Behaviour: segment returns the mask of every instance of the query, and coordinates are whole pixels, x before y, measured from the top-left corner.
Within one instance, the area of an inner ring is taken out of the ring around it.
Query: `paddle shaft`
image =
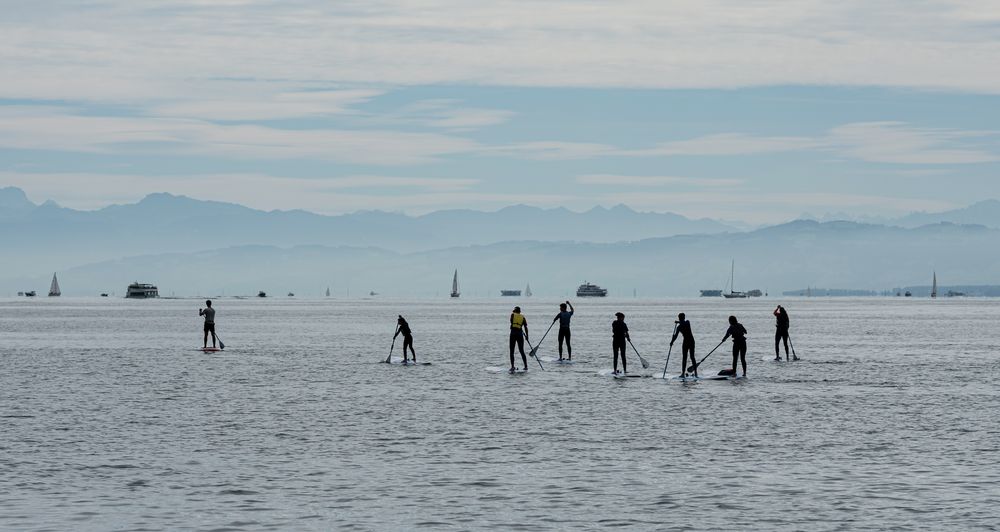
[[[678,323],[675,323],[675,327],[673,332],[672,339],[671,343],[669,344],[668,353],[665,364],[663,372],[662,378],[665,378],[668,367],[670,357],[672,349],[674,334],[676,336],[679,325]],[[683,365],[683,360],[682,363]]]
[[[397,325],[393,338],[391,345],[389,354],[386,359],[384,363],[390,363],[391,359],[391,356],[394,348],[394,344],[396,337],[398,334],[400,328],[399,325]]]
[[[720,347],[725,342],[724,338],[720,343],[696,364],[693,365],[688,368],[688,371],[696,371],[700,364],[705,360]]]
[[[534,356],[535,348],[531,344],[530,340],[528,340],[527,335],[525,335],[525,339],[528,344],[530,349],[531,349],[532,356],[536,361],[539,365],[543,372],[544,371],[545,371],[543,366],[540,360],[537,356]]]
[[[626,337],[629,344],[639,359],[641,364],[644,369],[648,368],[649,366],[648,362],[639,354],[637,350],[632,343],[630,338]]]
[[[796,358],[797,358],[797,356],[794,349],[794,345],[791,339],[790,335],[788,335],[788,340],[792,351],[792,355]],[[786,358],[787,360],[787,356],[786,354]]]
[[[555,320],[552,323],[543,335],[543,336],[536,346],[536,347],[532,348],[531,353],[533,357],[534,357],[538,347],[540,347],[542,343],[553,326],[554,326]]]

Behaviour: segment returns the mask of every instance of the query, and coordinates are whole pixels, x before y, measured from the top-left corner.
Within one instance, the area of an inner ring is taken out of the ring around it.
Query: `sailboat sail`
[[[48,295],[51,297],[57,297],[61,295],[61,293],[57,278],[54,272],[50,287]]]
[[[453,298],[458,298],[460,295],[458,283],[457,272],[457,268],[454,273],[453,280],[452,290],[450,296]]]
[[[529,283],[527,284],[526,285],[525,296],[527,297],[531,297],[532,295],[532,293],[530,287],[530,283]]]
[[[739,292],[734,290],[734,274],[735,262],[733,259],[731,266],[731,279],[730,281],[729,292],[723,294],[725,298],[733,299],[736,298],[748,298],[748,294],[744,292]]]
[[[330,289],[328,286],[325,293],[326,297],[330,297]]]
[[[931,293],[931,298],[936,298],[937,296],[937,289],[936,270],[933,275],[933,281]]]

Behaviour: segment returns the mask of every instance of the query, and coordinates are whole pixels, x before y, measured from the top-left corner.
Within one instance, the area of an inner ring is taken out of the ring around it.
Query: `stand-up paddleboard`
[[[206,347],[202,348],[198,348],[196,349],[205,353],[213,353],[221,351],[221,349],[220,348],[210,347]]]
[[[427,366],[433,364],[430,362],[415,362],[409,361],[404,363],[402,360],[392,360],[386,364],[392,365],[405,366]],[[380,363],[386,363],[383,359]]]
[[[723,375],[700,375],[696,377],[692,375],[684,377],[677,375],[669,375],[664,379],[661,374],[659,375],[654,375],[655,378],[662,379],[667,381],[686,382],[694,382],[708,380],[731,380],[742,379],[745,378],[741,376]]]
[[[486,367],[486,370],[493,373],[514,374],[518,374],[518,375],[527,373],[527,371],[521,368],[516,368],[512,373],[509,367],[494,366]]]
[[[541,359],[546,363],[560,365],[572,365],[586,363],[583,361],[573,360],[565,359],[565,358],[561,360],[555,357],[545,357]]]
[[[649,377],[649,375],[645,375],[636,373],[619,373],[615,374],[613,369],[604,369],[597,371],[598,375],[610,377],[618,379],[640,378]]]

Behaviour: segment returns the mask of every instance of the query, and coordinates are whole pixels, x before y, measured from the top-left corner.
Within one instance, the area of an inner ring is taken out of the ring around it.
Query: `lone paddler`
[[[515,306],[510,317],[510,336],[509,343],[510,371],[511,373],[515,372],[514,351],[516,345],[519,350],[522,358],[524,371],[528,370],[527,358],[524,349],[524,342],[528,335],[528,326],[526,318],[521,314],[521,310],[519,306]]]
[[[730,316],[728,319],[730,325],[722,342],[731,337],[733,338],[732,361],[731,376],[736,376],[737,366],[738,359],[742,365],[742,376],[745,377],[747,368],[746,361],[746,355],[747,349],[746,336],[748,333],[744,326],[740,324],[735,316]]]
[[[412,362],[416,364],[416,357],[413,345],[413,339],[411,331],[407,321],[400,315],[398,315],[397,324],[398,325],[396,334],[394,335],[393,340],[399,335],[403,334],[403,344],[402,349],[404,357],[403,362],[404,364],[408,363],[407,354],[407,347],[412,354]]]
[[[783,306],[778,305],[773,314],[776,318],[775,351],[775,360],[781,360],[779,348],[782,341],[784,342],[785,359],[788,360],[789,354],[789,334],[790,322],[788,314]],[[796,355],[793,360],[798,360]]]
[[[211,331],[213,347],[214,350],[216,347],[215,320],[214,320],[216,312],[212,305],[212,300],[205,300],[206,308],[203,309],[199,309],[199,316],[204,316],[204,324],[203,328],[204,332],[203,345],[203,349],[207,349],[208,336]]]

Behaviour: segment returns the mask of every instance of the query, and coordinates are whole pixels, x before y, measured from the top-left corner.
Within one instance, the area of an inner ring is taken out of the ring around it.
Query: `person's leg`
[[[746,360],[747,344],[743,343],[740,349],[740,356],[742,368],[742,373],[745,378],[746,375],[747,367]],[[734,365],[734,372],[735,370],[735,363]]]
[[[618,372],[618,345],[617,340],[613,340],[613,370],[616,375]]]
[[[739,345],[736,343],[734,343],[732,349],[732,367],[733,375],[736,375],[737,365],[739,357]]]
[[[515,366],[514,357],[514,352],[516,344],[516,336],[514,332],[511,332],[509,340],[510,365],[510,369],[514,370]]]
[[[784,348],[786,355],[786,359],[788,358],[789,352],[789,338],[788,331],[784,330],[782,334],[782,336],[784,344]]]
[[[775,357],[776,360],[780,360],[780,355],[779,348],[782,336],[781,330],[779,328],[776,332],[774,345]]]
[[[627,373],[626,347],[625,341],[623,340],[620,345],[621,356],[621,360],[623,373]]]
[[[559,360],[563,360],[563,343],[565,339],[565,333],[564,329],[560,328],[558,334],[558,348]]]
[[[409,349],[413,356],[412,357],[414,363],[416,361],[415,357],[415,353],[413,349],[412,342],[412,336],[405,336],[403,344],[404,362],[406,360],[407,354],[407,349]]]
[[[216,337],[214,324],[212,324],[211,327],[211,331],[213,346],[213,348],[216,348],[217,341],[217,337]]]
[[[207,326],[205,326],[204,329],[203,348],[207,348],[207,341],[209,333],[209,330]]]
[[[567,356],[568,360],[572,360],[571,334],[569,327],[565,331],[565,336],[567,352]]]
[[[526,372],[528,368],[528,365],[526,355],[524,349],[524,339],[523,334],[517,340],[519,351],[521,355],[523,363],[523,367]]]
[[[686,370],[689,367],[694,367],[693,374],[697,377],[697,368],[696,364],[694,344],[693,343],[689,344],[683,344],[682,349],[685,354],[685,365],[682,369]],[[691,362],[690,366],[686,365],[686,360],[689,356]]]

